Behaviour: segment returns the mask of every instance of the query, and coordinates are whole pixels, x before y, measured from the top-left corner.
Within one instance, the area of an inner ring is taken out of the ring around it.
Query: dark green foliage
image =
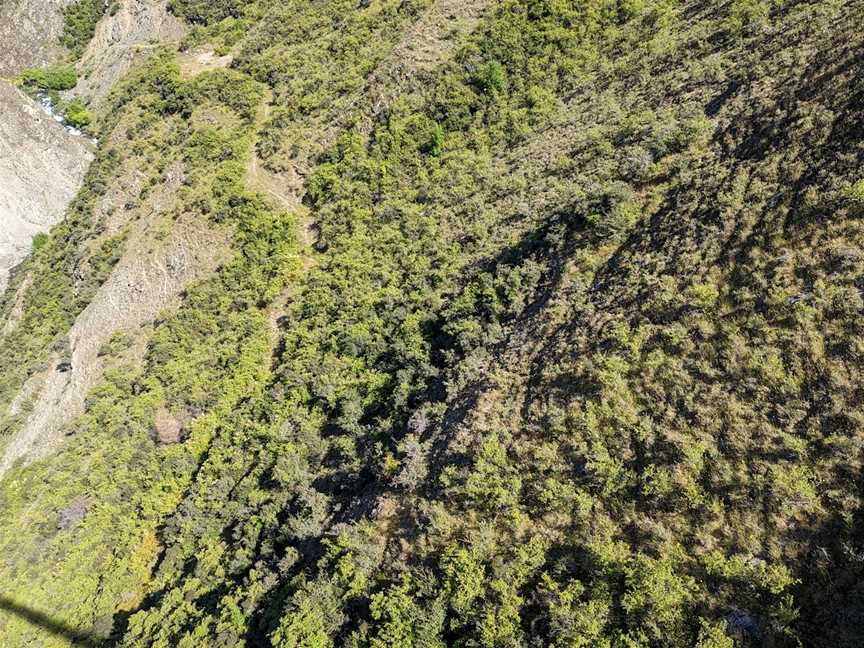
[[[215,23],[230,17],[237,17],[242,15],[245,7],[251,3],[241,0],[171,0],[170,6],[176,14],[195,24],[208,24]]]
[[[118,5],[118,0],[75,0],[63,8],[63,32],[60,39],[62,44],[69,49],[74,58],[80,58],[94,34],[97,23],[109,7],[113,9]]]

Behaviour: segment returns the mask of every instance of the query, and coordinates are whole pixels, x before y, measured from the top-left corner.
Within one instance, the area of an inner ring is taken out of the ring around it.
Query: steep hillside
[[[0,59],[0,77],[10,77],[16,75],[22,68],[50,63],[56,60],[63,52],[60,38],[63,32],[63,19],[62,10],[69,4],[71,0],[44,0],[37,2],[30,0],[4,0],[0,5],[0,41],[3,45],[3,55]]]
[[[92,103],[101,103],[113,87],[131,67],[136,59],[147,55],[147,51],[161,44],[178,41],[184,34],[184,24],[168,12],[166,0],[118,0],[95,27],[93,35],[83,51],[78,65],[81,78],[74,91],[76,95],[84,97]]]
[[[92,155],[87,138],[71,135],[49,115],[11,84],[0,81],[0,182],[0,291],[6,287],[10,270],[23,260],[28,253],[34,236],[47,230],[62,217],[64,210],[79,188]]]
[[[864,1],[641,0],[324,0],[172,0],[169,14],[140,0],[165,42],[144,44],[136,27],[124,41],[140,62],[122,66],[102,36],[79,46],[82,68],[115,70],[74,91],[89,94],[99,150],[66,217],[30,255],[0,302],[0,579],[0,644],[12,646],[606,646],[610,647],[859,646],[864,642],[864,381],[864,85]],[[129,16],[104,9],[91,32],[104,35]]]
[[[14,88],[11,79],[26,68],[55,62],[64,52],[59,40],[63,32],[65,0],[47,2],[28,0],[6,0],[0,4],[0,42],[2,49],[0,60],[0,182],[0,292],[6,289],[10,272],[30,251],[34,235],[45,232],[60,219],[80,186],[87,167],[92,157],[88,141],[79,134],[70,133],[47,112],[24,94]]]

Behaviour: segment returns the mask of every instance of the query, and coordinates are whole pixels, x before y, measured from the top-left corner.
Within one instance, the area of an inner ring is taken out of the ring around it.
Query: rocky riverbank
[[[33,236],[46,231],[62,217],[67,205],[77,191],[92,157],[92,141],[77,132],[71,132],[57,119],[50,109],[35,102],[8,82],[0,82],[0,290],[5,289],[10,269],[22,261],[30,249]]]

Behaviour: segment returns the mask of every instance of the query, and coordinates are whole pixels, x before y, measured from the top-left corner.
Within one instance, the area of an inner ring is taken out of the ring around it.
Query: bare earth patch
[[[205,44],[191,51],[182,53],[178,55],[177,60],[181,73],[184,78],[191,78],[203,72],[215,69],[224,68],[228,67],[233,60],[233,55],[218,56],[211,44]]]

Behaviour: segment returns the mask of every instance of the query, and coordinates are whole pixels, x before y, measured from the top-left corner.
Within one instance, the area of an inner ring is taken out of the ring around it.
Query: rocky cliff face
[[[55,120],[9,82],[3,80],[0,84],[0,293],[6,288],[10,269],[23,260],[30,248],[32,237],[37,233],[46,231],[62,217],[66,207],[80,186],[85,171],[92,157],[85,139],[69,133]],[[63,28],[62,10],[70,0],[4,0],[0,5],[0,42],[3,46],[3,55],[0,59],[0,76],[10,78],[26,67],[47,64],[62,55],[59,38]]]
[[[56,59],[63,51],[58,42],[63,28],[62,8],[69,4],[70,0],[3,0],[0,4],[0,43],[2,43],[2,56],[0,56],[0,76],[11,77],[25,67],[44,64]]]
[[[0,82],[0,226],[0,292],[7,286],[9,270],[20,262],[29,252],[33,236],[48,229],[62,217],[66,207],[77,191],[92,157],[90,141],[85,137],[72,135],[28,97],[7,82]]]
[[[63,216],[66,207],[80,186],[85,171],[92,157],[86,139],[70,133],[9,83],[3,83],[0,89],[0,233],[0,291],[5,289],[11,269],[28,254],[34,234],[46,231]],[[103,100],[115,82],[129,69],[136,57],[158,43],[178,39],[183,33],[182,23],[167,12],[165,0],[124,0],[99,23],[93,38],[79,63],[80,83],[71,93],[95,104]],[[63,27],[62,10],[70,0],[5,0],[0,6],[0,39],[5,53],[0,62],[0,76],[13,77],[25,67],[42,65],[58,59],[64,52],[58,44]]]
[[[167,2],[163,0],[126,0],[118,5],[118,9],[101,20],[79,64],[81,79],[74,93],[97,103],[101,102],[113,86],[131,66],[137,54],[142,54],[157,44],[178,40],[185,31],[182,21],[167,12]]]

